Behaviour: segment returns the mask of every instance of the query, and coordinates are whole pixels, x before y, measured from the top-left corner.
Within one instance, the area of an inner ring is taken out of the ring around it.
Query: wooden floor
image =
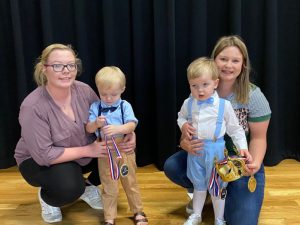
[[[296,225],[300,224],[300,163],[294,160],[285,160],[275,167],[266,167],[266,184],[265,197],[259,224],[262,225]],[[142,196],[145,211],[148,216],[150,225],[182,225],[186,218],[185,206],[189,199],[184,189],[171,183],[165,176],[163,172],[157,170],[152,164],[138,169],[138,178]],[[37,196],[37,189],[27,184],[20,175],[16,167],[0,170],[0,225],[33,225],[45,224],[40,216],[40,207]],[[63,217],[63,221],[55,224],[74,225],[87,225],[101,224],[103,217],[102,211],[91,209],[87,204],[82,201],[77,201],[76,203],[62,208]],[[119,216],[116,221],[116,225],[128,225],[133,224],[124,193],[120,188],[118,211]],[[213,224],[213,212],[210,204],[204,209],[203,216],[203,225]]]

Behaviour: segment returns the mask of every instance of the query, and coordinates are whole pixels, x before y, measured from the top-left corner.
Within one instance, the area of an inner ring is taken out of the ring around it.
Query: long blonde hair
[[[247,48],[241,37],[240,37],[236,35],[232,35],[230,36],[225,36],[220,38],[217,42],[213,50],[211,57],[214,59],[220,54],[220,52],[224,50],[225,48],[233,46],[238,48],[240,51],[243,57],[243,62],[242,69],[240,74],[237,78],[234,84],[233,91],[234,92],[236,101],[243,104],[248,103],[249,99],[250,83],[249,77],[250,75],[251,67],[248,53]]]
[[[71,45],[67,45],[55,43],[48,46],[43,50],[41,55],[37,58],[37,62],[34,68],[34,79],[37,85],[40,86],[45,86],[47,83],[47,78],[43,71],[43,68],[45,64],[46,64],[50,54],[55,50],[67,50],[71,52],[74,56],[75,58],[75,62],[77,65],[77,75],[79,75],[81,73],[82,69],[82,65],[81,61],[77,56]]]

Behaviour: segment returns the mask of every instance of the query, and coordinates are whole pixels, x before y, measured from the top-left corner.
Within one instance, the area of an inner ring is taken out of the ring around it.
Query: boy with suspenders
[[[134,131],[138,121],[135,116],[132,108],[129,102],[121,99],[121,95],[124,91],[126,82],[125,76],[119,68],[114,66],[110,66],[100,69],[96,75],[95,79],[101,100],[93,103],[90,108],[89,113],[89,121],[86,126],[87,132],[96,134],[99,139],[106,142],[107,146],[107,158],[99,158],[98,162],[100,178],[103,189],[102,199],[104,208],[104,225],[114,225],[117,215],[118,181],[119,177],[127,197],[130,208],[134,215],[134,220],[135,224],[144,225],[148,224],[146,216],[144,213],[139,189],[136,178],[136,169],[135,152],[122,152],[118,150],[118,145],[123,139],[125,135]]]
[[[189,153],[187,160],[187,176],[194,185],[193,202],[193,207],[194,211],[183,225],[193,225],[200,224],[202,220],[201,215],[206,196],[208,190],[212,198],[215,217],[215,225],[222,225],[226,224],[224,220],[224,210],[227,184],[220,179],[214,179],[213,169],[215,160],[222,160],[224,157],[225,142],[223,136],[227,133],[232,139],[241,155],[245,155],[244,152],[248,151],[247,143],[244,131],[240,125],[232,107],[229,101],[219,98],[216,89],[219,81],[218,76],[218,69],[214,60],[203,57],[192,62],[187,69],[187,76],[190,87],[191,93],[190,97],[185,100],[178,115],[178,124],[181,130],[185,123],[190,123],[198,132],[190,138],[198,138],[203,140],[204,146],[203,150],[199,150],[196,154]],[[245,160],[251,160],[251,156],[247,154],[249,157]]]

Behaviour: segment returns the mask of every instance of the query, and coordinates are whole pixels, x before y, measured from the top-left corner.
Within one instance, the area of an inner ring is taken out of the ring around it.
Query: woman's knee
[[[172,176],[173,173],[175,172],[176,168],[174,165],[175,165],[174,161],[170,158],[169,158],[165,161],[164,165],[164,169],[163,167],[164,173],[165,173],[167,177]]]
[[[174,154],[167,159],[164,164],[164,171],[167,177],[172,176],[182,172],[186,173],[187,165],[187,154],[185,151],[181,150],[182,151],[179,151]]]
[[[72,182],[65,182],[67,183],[62,183],[58,185],[55,187],[55,191],[57,199],[60,199],[61,203],[59,204],[63,205],[71,203],[75,201],[84,193],[85,189],[86,186],[84,182],[76,182],[78,183]]]
[[[56,194],[56,198],[61,199],[62,203],[61,204],[66,203],[64,204],[70,203],[76,200],[77,199],[84,193],[86,184],[81,170],[78,164],[74,163],[66,163],[66,164],[58,166],[53,169],[52,174],[55,173],[55,178],[52,178],[52,182],[47,184],[49,188],[54,189],[54,193]]]

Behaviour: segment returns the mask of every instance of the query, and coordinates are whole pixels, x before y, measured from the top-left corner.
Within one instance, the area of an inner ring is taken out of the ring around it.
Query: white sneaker
[[[226,225],[226,221],[222,220],[217,218],[215,221],[215,225]]]
[[[40,191],[41,193],[41,187],[38,192],[38,195],[41,206],[42,211],[41,213],[42,217],[45,222],[50,223],[58,222],[62,221],[62,216],[61,211],[59,207],[54,207],[49,205],[45,202],[44,201],[41,197]]]
[[[194,213],[190,215],[188,219],[183,225],[199,225],[202,221],[201,216],[200,214],[196,214]]]
[[[103,209],[103,204],[101,198],[101,192],[99,188],[93,185],[89,185],[91,186],[86,186],[85,192],[84,192],[80,198],[81,199],[87,203],[88,205],[94,209]]]
[[[193,200],[192,198],[186,206],[186,213],[189,214],[193,214],[194,210],[193,212]]]

